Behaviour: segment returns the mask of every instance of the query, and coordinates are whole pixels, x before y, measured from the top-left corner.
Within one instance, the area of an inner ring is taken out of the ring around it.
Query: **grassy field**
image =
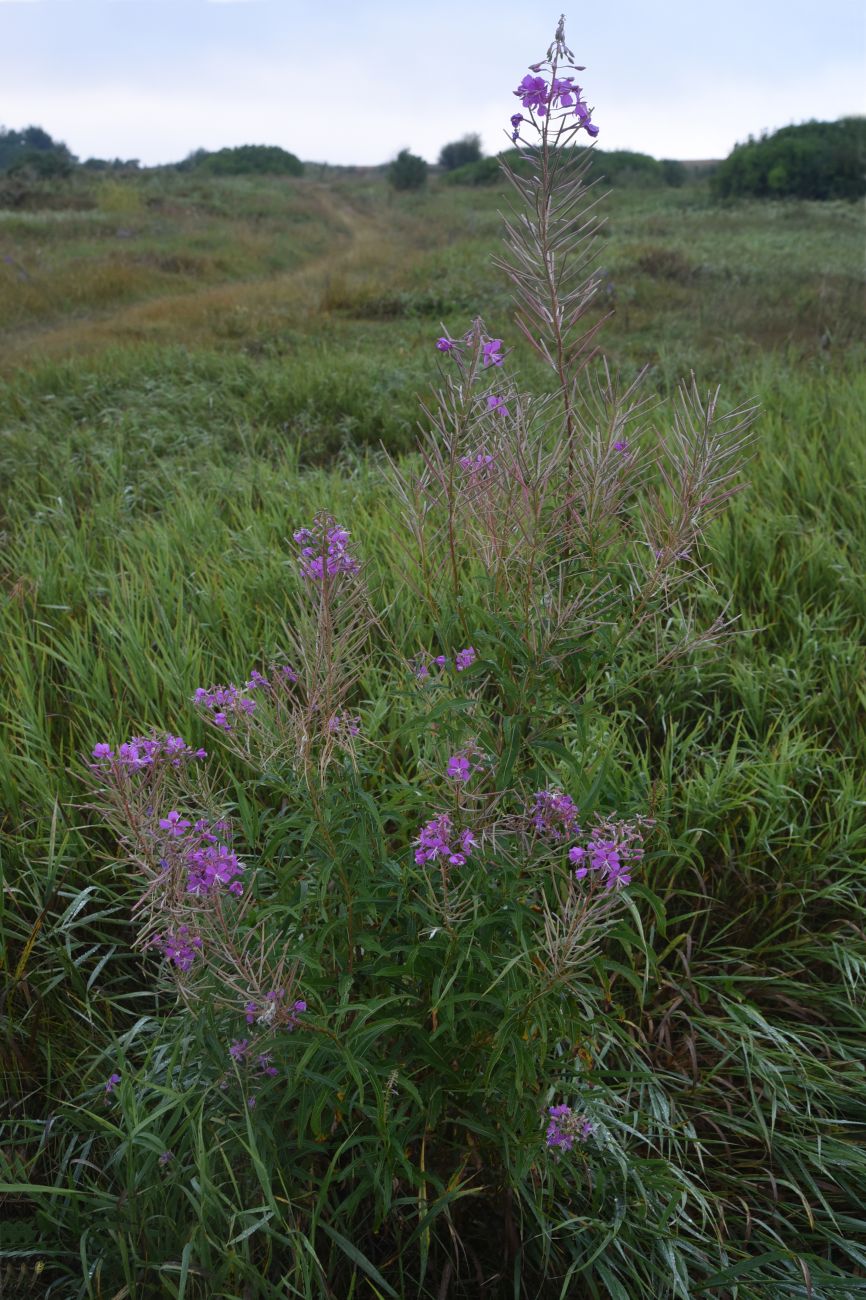
[[[736,629],[722,644],[650,674],[637,657],[592,678],[598,716],[582,754],[593,781],[635,805],[650,794],[664,835],[652,858],[652,898],[636,898],[640,936],[607,945],[597,1017],[585,1038],[605,1085],[623,1075],[612,1044],[628,1041],[647,1072],[646,1105],[671,1132],[606,1201],[600,1165],[573,1202],[549,1188],[550,1238],[506,1199],[529,1206],[537,1172],[525,1150],[463,1201],[444,1155],[405,1139],[427,1212],[403,1236],[430,1252],[426,1289],[396,1261],[400,1233],[364,1212],[364,1178],[351,1163],[310,1207],[293,1182],[304,1161],[266,1152],[266,1137],[172,1084],[148,1110],[129,1085],[121,1119],[107,1119],[100,1094],[121,1046],[131,1075],[182,1034],[172,1000],[131,948],[133,885],[104,826],[84,806],[83,759],[96,741],[167,726],[192,740],[204,734],[190,699],[199,685],[237,679],[282,647],[297,604],[292,531],[325,508],[353,531],[388,602],[390,639],[409,660],[440,626],[399,570],[399,525],[383,500],[383,448],[413,465],[422,398],[436,385],[440,321],[458,337],[480,313],[532,393],[548,382],[513,327],[508,284],[493,268],[506,192],[435,186],[422,195],[393,196],[375,174],[245,182],[155,175],[71,191],[68,209],[0,211],[0,479],[3,487],[0,622],[4,1076],[9,1119],[0,1147],[9,1295],[38,1268],[49,1296],[508,1295],[847,1299],[866,1294],[865,1146],[866,772],[866,379],[863,364],[862,217],[852,205],[791,203],[713,207],[703,189],[614,191],[601,244],[606,353],[627,378],[647,365],[647,392],[666,397],[683,373],[760,407],[749,484],[710,534],[710,587],[698,600],[707,622],[724,606]],[[355,702],[383,755],[393,752],[402,809],[414,767],[379,670],[364,677]],[[249,842],[279,843],[280,797],[227,761],[228,790]],[[455,1234],[491,1277],[508,1236],[508,1275],[486,1288],[446,1263]],[[169,1184],[157,1165],[169,1115],[183,1177]],[[365,1131],[360,1101],[354,1127],[333,1122],[332,1148]],[[213,1149],[227,1152],[221,1172],[207,1164]],[[371,759],[372,788],[387,765]]]

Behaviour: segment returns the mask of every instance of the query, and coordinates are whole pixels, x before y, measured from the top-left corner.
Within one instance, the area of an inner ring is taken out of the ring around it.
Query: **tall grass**
[[[616,657],[601,633],[526,710],[544,723],[517,764],[527,790],[559,782],[589,807],[650,812],[659,826],[640,877],[571,985],[567,1012],[541,997],[546,956],[522,885],[501,884],[516,919],[506,933],[479,907],[451,934],[410,885],[404,864],[446,751],[471,708],[500,764],[518,761],[503,742],[506,694],[539,680],[502,667],[519,663],[513,611],[487,618],[489,591],[470,564],[461,602],[441,584],[436,608],[414,587],[377,442],[405,451],[414,445],[413,386],[429,392],[430,323],[407,312],[354,319],[390,293],[377,257],[350,264],[309,330],[293,320],[284,358],[178,348],[130,348],[17,375],[3,387],[4,554],[0,619],[4,1076],[9,1118],[1,1140],[5,1288],[37,1284],[54,1296],[509,1295],[632,1297],[857,1297],[866,1285],[864,1108],[865,610],[863,579],[866,382],[836,343],[779,331],[786,291],[819,294],[826,275],[803,240],[803,265],[778,278],[778,305],[749,314],[744,289],[727,289],[754,335],[722,352],[734,400],[753,394],[763,410],[748,490],[708,534],[713,587],[700,587],[694,614],[705,627],[726,607],[735,629],[723,642],[651,671],[651,643]],[[381,606],[354,697],[369,743],[336,767],[321,838],[298,783],[274,767],[253,780],[239,756],[223,750],[217,764],[224,802],[259,869],[264,916],[306,926],[310,1025],[288,1037],[279,1078],[260,1082],[250,1111],[245,1074],[227,1065],[225,1016],[205,1006],[190,1017],[135,944],[130,912],[138,892],[112,836],[89,810],[83,759],[95,741],[162,726],[215,747],[190,699],[198,685],[237,679],[285,650],[304,617],[292,531],[325,508],[351,528]],[[716,278],[658,257],[668,233],[646,225],[651,196],[637,195],[631,219],[640,246],[624,254],[615,297],[634,296],[621,359],[640,355],[649,302],[669,301],[653,336],[662,391]],[[413,676],[394,665],[461,635],[468,619],[482,663],[420,711]],[[544,1153],[544,1107],[580,1097],[598,1134],[571,1162]],[[347,864],[365,951],[350,974],[335,862]],[[419,251],[420,267],[477,266],[471,240],[451,254]],[[718,214],[712,257],[732,258],[737,215]],[[357,209],[385,230],[390,212],[362,192]],[[792,225],[849,220],[798,205]],[[827,327],[844,340],[850,314],[829,305]],[[539,391],[543,376],[526,361],[528,388]],[[411,451],[400,466],[410,478],[422,462]],[[783,221],[750,208],[743,222]],[[756,248],[752,286],[767,270]],[[430,199],[436,213],[464,196]]]

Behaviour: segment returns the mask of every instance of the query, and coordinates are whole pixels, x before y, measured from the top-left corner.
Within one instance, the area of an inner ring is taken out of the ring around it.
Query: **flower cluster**
[[[548,1108],[550,1118],[546,1135],[546,1143],[549,1148],[556,1148],[568,1151],[572,1150],[575,1142],[585,1142],[593,1132],[593,1124],[584,1116],[578,1114],[565,1104]]]
[[[643,827],[647,824],[644,819],[633,821],[605,821],[597,823],[585,846],[574,846],[569,851],[569,860],[575,867],[576,879],[584,879],[592,872],[598,873],[608,891],[631,884],[633,865],[643,859]]]
[[[173,809],[164,817],[159,819],[159,826],[166,834],[161,861],[163,870],[167,870],[171,862],[179,865],[186,874],[186,893],[204,895],[223,885],[231,893],[239,897],[244,890],[238,878],[245,871],[237,856],[219,837],[227,832],[226,822],[209,823],[205,818],[192,823]]]
[[[327,725],[329,733],[341,737],[355,737],[359,735],[361,729],[359,716],[347,714],[335,714],[328,721]]]
[[[244,1007],[244,1014],[247,1025],[251,1025],[255,1023],[284,1028],[290,1032],[300,1025],[298,1017],[307,1011],[307,1002],[300,998],[288,1005],[286,999],[286,992],[283,988],[269,991],[265,996],[264,1002],[248,1001]]]
[[[159,948],[168,962],[174,965],[180,970],[185,972],[189,970],[202,949],[202,940],[199,936],[191,935],[188,926],[184,924],[178,927],[177,931],[154,935],[150,942],[152,946]]]
[[[290,665],[272,666],[272,679],[257,670],[253,669],[247,682],[240,686],[233,683],[197,688],[193,696],[194,704],[209,715],[209,720],[217,727],[227,732],[232,730],[233,725],[254,713],[257,707],[257,701],[250,697],[255,693],[271,692],[276,685],[292,685],[298,682],[297,674]]]
[[[582,97],[583,92],[580,86],[576,85],[572,77],[554,77],[549,84],[544,76],[526,74],[514,92],[523,106],[541,118],[545,117],[551,109],[572,110],[580,125],[593,137],[598,136],[598,127],[591,122],[591,111]],[[512,139],[516,140],[523,117],[520,113],[511,117],[513,131]]]
[[[481,450],[472,455],[461,456],[458,461],[460,468],[468,475],[472,476],[480,474],[488,470],[490,466],[494,463],[494,456]]]
[[[424,682],[431,677],[431,668],[446,669],[450,662],[447,656],[440,655],[435,657],[428,663],[423,660],[417,661],[414,668],[415,677]],[[478,654],[472,645],[457,652],[455,656],[454,665],[457,672],[463,672],[475,662]]]
[[[226,886],[230,893],[239,896],[243,893],[243,886],[236,877],[241,876],[244,870],[236,854],[223,844],[214,843],[205,845],[188,853],[186,861],[189,868],[187,892],[195,894],[207,894],[219,886]]]
[[[105,742],[98,743],[92,748],[93,769],[101,771],[139,771],[163,764],[179,767],[190,760],[206,758],[206,752],[203,748],[194,750],[180,737],[167,733],[163,736],[134,737],[119,746],[116,752]]]
[[[558,790],[550,789],[536,792],[529,814],[532,826],[538,834],[548,836],[558,841],[579,833],[578,810],[571,797]]]
[[[317,516],[312,528],[301,528],[293,534],[294,541],[300,546],[299,562],[303,576],[312,581],[323,581],[326,577],[359,572],[360,563],[349,551],[350,533],[328,516]]]
[[[418,866],[441,859],[454,866],[464,866],[476,840],[472,832],[466,828],[456,834],[448,813],[443,813],[427,822],[420,832],[415,853],[415,861]]]
[[[469,330],[462,339],[452,339],[447,336],[441,336],[436,341],[436,349],[444,353],[457,352],[467,345],[476,344],[476,339],[480,340],[481,346],[482,369],[486,369],[490,366],[498,367],[504,365],[505,357],[502,352],[504,344],[503,340],[491,338],[485,334],[479,334],[474,330]]]

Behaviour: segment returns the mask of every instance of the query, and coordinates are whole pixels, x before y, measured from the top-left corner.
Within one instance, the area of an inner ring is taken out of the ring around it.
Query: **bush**
[[[799,125],[786,127],[772,134],[737,145],[727,159],[719,164],[711,179],[711,191],[718,198],[750,198],[853,199],[866,195],[866,170],[863,165],[866,154],[866,117],[849,117],[833,122],[812,121]]]
[[[301,176],[304,170],[302,162],[293,154],[278,146],[254,145],[243,145],[201,155],[201,150],[196,156],[194,162],[195,169],[210,175],[278,175]]]
[[[482,156],[480,137],[476,134],[468,134],[458,141],[447,144],[441,149],[438,161],[440,166],[447,171],[452,171],[462,166],[480,161]]]
[[[424,159],[411,153],[408,149],[403,149],[397,156],[388,168],[388,182],[395,190],[404,191],[420,189],[426,184],[428,173],[428,164]]]
[[[608,184],[635,188],[666,184],[680,184],[685,175],[685,170],[680,163],[662,164],[650,156],[632,151],[603,151],[594,146],[591,150],[577,145],[570,150],[573,163],[580,164],[589,158],[588,179],[601,181]],[[520,150],[507,150],[502,154],[466,164],[446,174],[444,179],[449,183],[469,186],[494,184],[501,180],[500,162],[504,162],[519,173],[526,170],[526,163]],[[677,168],[682,168],[682,177],[676,180]]]

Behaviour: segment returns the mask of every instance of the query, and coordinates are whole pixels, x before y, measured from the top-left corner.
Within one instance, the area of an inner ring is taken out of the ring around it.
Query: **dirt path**
[[[334,232],[334,247],[297,268],[247,280],[230,280],[175,294],[164,294],[52,325],[11,331],[0,339],[0,371],[7,372],[29,364],[98,352],[112,345],[135,343],[225,345],[227,340],[242,340],[270,321],[277,323],[319,313],[324,290],[334,278],[350,273],[383,246],[383,230],[376,218],[362,213],[323,184],[316,194],[325,224]]]

